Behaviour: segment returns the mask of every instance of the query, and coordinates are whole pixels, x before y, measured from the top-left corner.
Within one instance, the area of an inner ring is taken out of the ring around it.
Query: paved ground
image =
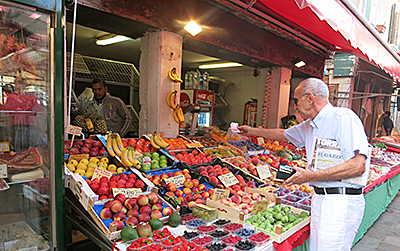
[[[378,219],[367,232],[364,236],[354,247],[351,251],[377,251],[375,250],[384,251],[399,251],[400,249],[400,191],[391,203],[386,210]]]

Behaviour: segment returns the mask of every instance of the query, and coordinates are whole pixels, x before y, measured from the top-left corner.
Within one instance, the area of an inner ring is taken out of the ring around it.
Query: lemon
[[[123,167],[119,167],[117,170],[117,173],[123,173],[124,172],[124,168]]]
[[[89,161],[88,159],[81,159],[79,163],[84,163],[82,164],[88,165]]]
[[[77,169],[76,171],[75,169],[75,173],[77,173],[81,175],[82,177],[85,173],[85,170],[81,169]]]
[[[110,164],[108,167],[108,170],[112,170],[116,171],[117,169],[117,168],[114,164]]]
[[[94,168],[94,170],[97,166],[97,164],[93,162],[89,162],[87,166],[89,168]]]
[[[76,167],[77,169],[81,169],[85,171],[87,168],[87,166],[85,164],[81,163],[79,163]]]
[[[95,157],[91,157],[93,158],[90,158],[89,162],[92,162],[97,164],[99,161],[99,159]]]
[[[99,167],[103,169],[104,167],[106,169],[108,165],[106,165],[108,164],[104,162],[100,162],[96,165]]]
[[[108,164],[109,164],[109,159],[106,157],[102,157],[100,160],[100,162],[104,162]]]
[[[93,172],[86,172],[85,175],[87,178],[91,178],[93,176]]]
[[[74,165],[72,166],[77,166],[78,164],[79,163],[75,160],[71,160],[67,163],[70,164]]]
[[[66,163],[67,168],[72,172],[76,171],[75,170],[75,166],[72,164],[68,163],[67,165]]]

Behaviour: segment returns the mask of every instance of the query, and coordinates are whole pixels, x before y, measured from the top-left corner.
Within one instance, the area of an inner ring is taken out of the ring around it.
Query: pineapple
[[[88,129],[85,120],[87,116],[88,111],[92,105],[93,101],[89,98],[84,96],[80,96],[82,97],[79,97],[77,102],[76,105],[78,114],[75,118],[75,125],[82,128],[83,131],[88,131]]]
[[[106,133],[107,131],[107,126],[103,118],[102,111],[102,106],[97,104],[98,103],[93,103],[95,119],[92,119],[94,126],[96,132],[101,133]]]

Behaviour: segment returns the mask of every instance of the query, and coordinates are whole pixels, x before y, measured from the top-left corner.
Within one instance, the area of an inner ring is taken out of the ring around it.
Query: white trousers
[[[364,197],[363,195],[344,195],[340,194],[320,195],[314,193],[312,197],[311,210],[310,239],[309,251],[347,251],[351,250],[352,244],[363,217],[365,204]]]

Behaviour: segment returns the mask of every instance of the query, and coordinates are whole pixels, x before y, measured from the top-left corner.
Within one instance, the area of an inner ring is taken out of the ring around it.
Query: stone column
[[[179,126],[174,120],[173,115],[173,111],[167,104],[165,99],[168,93],[172,90],[178,90],[177,101],[179,104],[180,83],[174,83],[168,79],[168,72],[171,68],[175,67],[179,76],[181,76],[182,46],[182,36],[170,32],[162,31],[153,33],[149,33],[141,38],[140,76],[139,95],[141,108],[139,116],[139,135],[156,131],[163,131],[166,137],[176,137],[179,130]]]
[[[288,112],[290,91],[290,82],[292,71],[289,69],[281,67],[273,69],[271,74],[272,82],[269,95],[270,95],[270,100],[267,122],[267,128],[277,128],[281,125],[280,117],[286,116]]]

